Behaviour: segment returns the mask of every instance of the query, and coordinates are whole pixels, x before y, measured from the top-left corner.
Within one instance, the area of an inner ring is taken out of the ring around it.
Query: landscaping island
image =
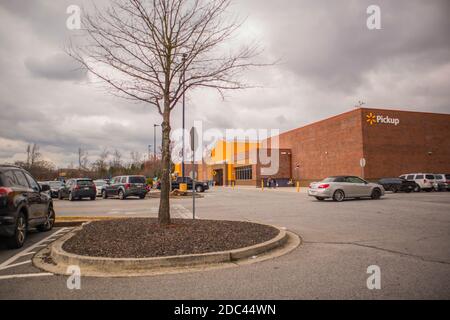
[[[120,218],[108,220],[93,220],[68,232],[50,245],[37,253],[33,258],[34,265],[47,272],[67,275],[71,266],[78,266],[84,276],[138,276],[180,272],[188,272],[219,268],[232,267],[262,261],[285,254],[296,248],[301,242],[300,237],[282,228],[243,221],[173,219],[171,225],[161,226],[156,218]]]
[[[86,225],[71,238],[65,242],[62,248],[67,252],[85,256],[116,258],[141,258],[196,254],[230,250],[251,246],[273,239],[279,234],[279,230],[271,226],[239,221],[223,221],[201,220],[173,219],[171,225],[161,226],[157,223],[157,219],[147,218],[131,218],[102,221],[95,221]]]

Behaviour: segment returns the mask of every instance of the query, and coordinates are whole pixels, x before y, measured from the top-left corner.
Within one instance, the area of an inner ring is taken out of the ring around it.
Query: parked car
[[[416,188],[416,184],[414,181],[410,181],[403,178],[383,178],[378,181],[378,184],[382,185],[386,192],[387,191],[391,191],[395,193],[400,191],[409,193],[415,189]]]
[[[48,181],[47,183],[50,187],[50,194],[52,198],[57,198],[59,194],[60,189],[64,187],[64,183],[61,181]]]
[[[188,190],[192,190],[193,186],[193,182],[192,178],[188,177],[177,177],[176,179],[172,181],[172,187],[171,185],[172,190],[179,189],[180,189],[180,185],[181,183],[185,183],[187,184],[187,188]],[[204,192],[209,189],[209,184],[206,182],[199,181],[195,181],[195,191],[198,192]],[[161,189],[161,184],[160,181],[157,185],[157,189]]]
[[[92,200],[96,200],[96,193],[97,193],[95,185],[91,179],[85,178],[78,178],[76,179],[71,179],[67,181],[63,188],[62,187],[59,191],[58,197],[60,200],[64,199],[68,199],[69,201],[80,200],[84,198],[89,198]]]
[[[103,180],[96,180],[92,181],[94,182],[96,189],[97,193],[95,194],[98,196],[102,196],[102,192],[104,187],[107,185],[107,181]]]
[[[308,195],[316,198],[316,199],[321,201],[330,198],[338,202],[342,201],[347,198],[357,198],[369,197],[373,199],[378,199],[384,195],[385,191],[382,185],[374,183],[370,183],[361,178],[354,176],[331,176],[319,182],[311,183],[308,190]]]
[[[51,197],[51,192],[49,183],[46,181],[37,181],[41,189],[44,188],[47,190],[47,189],[49,190],[44,192]],[[45,188],[44,186],[45,184]]]
[[[445,191],[449,189],[449,183],[446,181],[448,180],[445,174],[435,174],[435,182],[434,187],[436,191]]]
[[[115,177],[107,184],[103,187],[102,194],[103,200],[111,196],[118,196],[119,199],[123,200],[130,196],[136,196],[140,198],[140,199],[144,199],[148,191],[146,187],[146,180],[145,176],[121,176]]]
[[[422,190],[428,191],[432,191],[434,187],[434,182],[435,179],[433,174],[427,173],[412,173],[408,174],[403,174],[399,177],[407,180],[414,181],[416,184],[415,192],[419,192]]]
[[[55,221],[55,214],[52,199],[46,192],[49,191],[49,186],[43,183],[42,188],[37,182],[27,171],[15,166],[7,165],[0,165],[0,234],[1,240],[6,242],[7,247],[12,248],[18,248],[22,247],[26,240],[28,231],[33,228],[37,229],[44,232],[52,229]]]

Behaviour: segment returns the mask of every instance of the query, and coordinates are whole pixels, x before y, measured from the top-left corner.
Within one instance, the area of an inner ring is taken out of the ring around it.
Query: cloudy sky
[[[371,107],[450,113],[450,1],[395,0],[346,0],[338,1],[316,0],[282,0],[276,1],[236,0],[232,8],[237,14],[248,18],[238,34],[239,41],[258,40],[264,49],[263,57],[268,61],[279,60],[275,66],[254,71],[245,76],[252,81],[257,79],[258,88],[240,92],[230,92],[224,101],[212,91],[196,91],[189,94],[187,106],[189,123],[202,119],[207,127],[228,128],[277,128],[283,131],[350,110],[361,100]],[[65,55],[63,48],[74,32],[66,29],[66,10],[69,5],[84,5],[83,0],[0,0],[0,162],[24,160],[26,144],[39,143],[44,158],[62,167],[76,162],[78,146],[88,150],[91,161],[95,159],[102,148],[119,149],[126,159],[131,151],[146,153],[148,144],[153,144],[153,124],[161,122],[160,116],[153,107],[137,103],[132,103],[110,95],[93,83],[92,76],[77,69],[72,60]],[[366,25],[367,7],[376,3],[381,9],[381,30],[369,30]],[[180,126],[181,107],[172,114],[173,128]]]

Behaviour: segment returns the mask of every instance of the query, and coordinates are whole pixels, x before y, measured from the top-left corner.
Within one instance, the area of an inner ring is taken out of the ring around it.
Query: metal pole
[[[185,176],[185,148],[185,71],[186,73],[185,64],[187,55],[185,52],[182,59],[183,63],[183,87],[182,108],[182,128],[183,132],[182,133],[182,166],[181,171],[183,179]]]
[[[196,172],[195,157],[195,146],[192,146],[193,151],[192,154],[193,172],[192,178],[193,200],[193,220],[195,220],[195,196],[196,192],[195,183]],[[194,143],[195,143],[195,139],[192,139]]]
[[[154,125],[154,152],[153,157],[154,163],[156,160],[156,129],[157,125],[155,123]]]

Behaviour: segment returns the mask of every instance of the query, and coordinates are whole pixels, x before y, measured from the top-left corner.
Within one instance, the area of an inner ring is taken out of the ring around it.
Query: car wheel
[[[62,192],[58,192],[58,198],[59,200],[63,200],[63,196]]]
[[[375,200],[380,199],[381,195],[381,191],[380,190],[376,188],[376,189],[373,190],[371,196],[371,198]]]
[[[336,190],[333,195],[333,199],[334,201],[339,202],[343,201],[345,198],[345,193],[341,190]]]
[[[90,199],[92,201],[96,200],[96,196],[91,196]]]
[[[392,191],[393,193],[397,193],[398,191],[398,187],[396,186],[392,186]]]
[[[411,193],[412,190],[408,188],[408,189],[405,190],[406,193]]]
[[[421,192],[421,190],[420,186],[416,184],[415,189],[414,187],[414,192]]]
[[[197,185],[195,189],[197,190],[195,191],[200,193],[205,191],[204,190],[203,187],[199,185],[198,187]]]
[[[103,199],[107,199],[108,197],[107,193],[104,189],[102,192],[102,197]]]
[[[75,200],[71,192],[70,191],[68,198],[69,201],[74,201]]]
[[[139,197],[140,199],[144,199],[145,197],[145,195],[140,195]]]
[[[20,212],[16,221],[15,232],[13,236],[9,238],[6,239],[6,244],[8,248],[12,249],[16,249],[20,248],[24,245],[27,235],[27,221],[25,216],[21,211],[21,214]]]
[[[314,197],[319,201],[324,201],[325,199],[326,198],[318,197]]]
[[[53,208],[49,208],[46,218],[46,222],[42,225],[37,227],[38,230],[42,232],[46,232],[51,230],[53,228],[55,220],[55,213]]]
[[[125,197],[124,193],[121,189],[118,194],[120,200],[124,200],[125,198]]]

